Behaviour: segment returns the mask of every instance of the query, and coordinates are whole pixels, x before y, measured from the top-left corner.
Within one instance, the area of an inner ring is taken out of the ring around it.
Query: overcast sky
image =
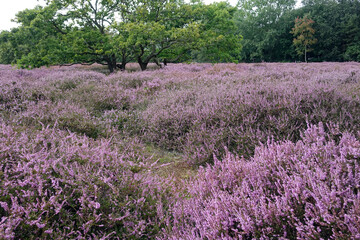
[[[5,5],[3,3],[0,9],[0,31],[3,30],[9,30],[12,28],[17,26],[15,23],[11,22],[11,19],[14,19],[16,13],[27,8],[34,8],[37,4],[44,5],[45,1],[43,0],[8,0]],[[233,5],[237,4],[237,0],[229,0],[229,2]],[[206,0],[203,2],[208,3],[214,2],[217,0]]]

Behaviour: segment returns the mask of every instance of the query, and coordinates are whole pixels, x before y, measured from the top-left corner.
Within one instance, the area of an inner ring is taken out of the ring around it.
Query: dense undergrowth
[[[76,68],[15,70],[8,66],[0,66],[0,238],[9,239],[117,239],[257,239],[262,238],[305,239],[347,239],[360,237],[359,203],[360,113],[360,65],[356,63],[268,64],[184,64],[170,65],[164,69],[141,72],[122,72],[106,76],[98,72]]]

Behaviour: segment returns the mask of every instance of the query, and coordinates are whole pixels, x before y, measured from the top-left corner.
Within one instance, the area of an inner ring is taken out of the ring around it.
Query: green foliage
[[[191,8],[182,1],[175,0],[169,1],[139,1],[124,13],[123,17],[126,21],[119,24],[126,33],[127,39],[126,43],[130,48],[135,60],[138,62],[142,70],[146,70],[148,63],[152,60],[158,64],[158,59],[176,58],[185,51],[195,47],[195,42],[200,37],[200,32],[199,24],[195,23],[191,16]]]
[[[56,50],[60,47],[59,34],[52,26],[58,26],[62,20],[60,18],[54,19],[56,12],[56,8],[53,6],[42,7],[38,6],[33,9],[27,9],[17,13],[15,20],[21,26],[13,29],[9,32],[2,32],[1,35],[0,45],[1,57],[1,62],[4,63],[18,64],[21,68],[31,68],[50,65],[56,62],[58,57],[54,52],[59,52]],[[6,48],[1,48],[6,45]]]
[[[295,0],[269,0],[271,1],[263,0],[239,0],[238,5],[238,11],[236,14],[236,21],[239,28],[239,33],[244,36],[242,56],[243,60],[248,62],[271,61],[278,56],[272,53],[276,53],[280,50],[285,52],[289,48],[283,43],[287,43],[280,36],[284,34],[284,28],[287,24],[282,21],[282,17],[289,13],[295,7]],[[280,45],[279,41],[284,41]],[[289,35],[284,37],[289,38]]]
[[[340,1],[330,0],[308,0],[302,1],[303,5],[301,8],[294,9],[294,1],[274,1],[240,0],[238,6],[239,10],[236,14],[236,19],[240,32],[244,37],[242,55],[242,59],[248,62],[271,61],[292,61],[297,59],[296,49],[293,45],[293,37],[290,32],[294,26],[294,19],[298,17],[302,18],[307,15],[315,22],[312,27],[316,30],[314,37],[318,40],[317,44],[312,46],[314,50],[307,55],[313,61],[357,61],[358,57],[357,46],[359,46],[360,32],[358,28],[360,25],[360,1],[344,0]]]
[[[302,17],[308,14],[315,22],[313,26],[316,31],[314,36],[318,39],[318,43],[313,46],[313,52],[311,52],[311,56],[314,61],[332,61],[357,60],[356,47],[352,47],[359,44],[360,34],[358,28],[360,21],[360,1],[356,0],[354,1],[350,0],[334,1],[313,0],[311,1],[306,1],[298,16]]]
[[[347,48],[344,56],[345,60],[349,60],[350,61],[352,60],[360,62],[360,43],[355,44],[348,47]]]
[[[346,50],[344,54],[344,60],[351,61],[360,61],[360,4],[359,2],[357,2],[352,3],[348,3],[351,11],[350,13],[345,15],[343,25],[343,31],[345,36],[346,46]]]
[[[15,50],[13,47],[11,42],[12,38],[12,33],[8,31],[2,31],[0,34],[0,63],[5,64],[11,64],[15,63],[16,60],[15,55]]]
[[[226,2],[220,2],[207,5],[200,5],[196,12],[198,16],[202,29],[198,43],[198,49],[192,52],[196,60],[202,62],[232,62],[240,60],[241,58],[240,54],[242,49],[242,41],[243,37],[239,34],[234,18],[236,12],[236,8],[231,6]]]
[[[298,44],[293,45],[292,30],[296,16],[302,19],[308,15],[314,22],[311,27],[317,31],[312,36],[319,41],[306,50],[306,59],[313,61],[359,61],[360,55],[360,0],[302,0],[302,8],[295,8],[296,0],[239,0],[236,7],[231,6],[228,2],[224,1],[206,5],[200,0],[185,1],[181,0],[108,0],[104,1],[82,0],[47,0],[47,6],[27,9],[18,13],[15,20],[21,26],[10,31],[0,32],[0,63],[15,64],[23,68],[31,68],[50,65],[87,64],[97,63],[108,66],[109,71],[124,70],[127,63],[137,61],[143,71],[151,61],[159,64],[161,60],[165,64],[172,62],[231,62],[292,61],[297,59],[300,52],[305,54],[303,34],[296,35]]]
[[[18,12],[16,20],[21,26],[12,33],[2,32],[0,39],[0,60],[4,63],[17,63],[20,67],[29,68],[59,64],[63,65],[81,63],[91,64],[96,63],[107,65],[111,73],[119,67],[122,71],[129,61],[137,61],[144,71],[151,60],[157,63],[161,59],[165,63],[188,59],[193,55],[198,61],[229,62],[238,61],[241,50],[241,37],[237,32],[236,26],[232,18],[237,9],[224,2],[207,6],[198,1],[192,1],[189,5],[181,0],[157,0],[153,1],[143,0],[132,1],[128,0],[96,1],[86,0],[47,0],[47,6]],[[190,54],[196,49],[196,54]]]

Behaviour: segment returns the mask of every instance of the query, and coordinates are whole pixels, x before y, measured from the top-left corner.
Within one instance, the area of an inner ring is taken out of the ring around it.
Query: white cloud
[[[38,0],[40,1],[34,0],[9,0],[1,6],[0,11],[0,30],[9,30],[12,28],[17,26],[17,24],[13,22],[11,22],[11,19],[14,19],[16,13],[23,10],[27,8],[31,9],[35,7],[37,5],[44,5],[45,0]]]

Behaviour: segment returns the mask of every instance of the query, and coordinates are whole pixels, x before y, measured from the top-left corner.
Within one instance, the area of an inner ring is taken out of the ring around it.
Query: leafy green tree
[[[133,59],[138,62],[142,70],[146,69],[149,62],[153,61],[157,62],[157,59],[164,50],[173,48],[181,44],[187,44],[192,42],[198,37],[198,32],[197,25],[191,23],[191,19],[188,19],[183,15],[187,13],[184,2],[179,0],[135,0],[99,1],[81,0],[75,1],[63,0],[51,1],[62,3],[62,8],[66,7],[67,14],[70,22],[80,26],[73,27],[70,35],[67,39],[67,46],[71,46],[69,53],[72,50],[76,54],[74,59],[83,61],[104,62],[108,65],[111,73],[117,67],[124,69],[126,63]],[[115,15],[119,15],[120,19],[115,19]],[[116,63],[121,61],[121,65]]]
[[[128,24],[128,29],[130,33],[130,41],[133,47],[133,52],[142,70],[146,70],[148,63],[152,60],[157,61],[157,59],[161,54],[165,50],[187,45],[195,40],[199,35],[199,29],[197,24],[190,24],[185,27],[181,28],[175,28],[167,29],[166,26],[157,22],[142,22],[138,23],[132,23]]]
[[[341,5],[349,5],[344,9],[348,9],[345,14],[343,18],[342,25],[342,38],[344,42],[343,44],[343,48],[345,51],[344,55],[344,60],[351,61],[360,61],[360,1],[356,1],[352,2],[351,1],[341,2]]]
[[[129,36],[128,41],[136,61],[138,62],[142,70],[146,69],[150,61],[154,61],[158,64],[159,59],[168,59],[170,52],[173,58],[182,55],[184,51],[194,47],[194,42],[199,38],[199,24],[195,23],[191,15],[191,7],[180,0],[155,0],[151,1],[145,0],[137,0],[135,5],[127,5],[126,11],[122,14],[123,24]]]
[[[14,28],[10,31],[3,31],[0,38],[1,60],[2,63],[13,64],[18,64],[23,67],[36,67],[46,65],[49,63],[47,59],[43,58],[44,46],[46,45],[50,46],[57,34],[55,31],[51,31],[50,22],[48,21],[43,21],[43,16],[50,15],[53,13],[52,9],[38,6],[33,9],[26,9],[17,13],[16,15],[15,22],[19,23],[21,27]],[[31,64],[28,64],[26,59],[29,59],[32,58]],[[23,64],[19,62],[23,60]]]
[[[9,31],[2,31],[0,34],[0,63],[3,64],[12,64],[16,63],[15,50],[12,45],[12,43],[13,33]]]
[[[198,4],[195,11],[197,16],[195,17],[201,25],[201,30],[200,37],[198,41],[197,49],[192,53],[196,60],[202,62],[236,62],[241,59],[242,41],[243,37],[239,34],[238,29],[234,20],[234,16],[237,10],[236,7],[233,7],[226,2],[216,2],[209,5]]]
[[[29,68],[59,64],[64,65],[79,64],[91,64],[96,63],[107,65],[111,73],[117,68],[124,69],[126,63],[130,61],[130,54],[124,54],[124,49],[118,49],[124,45],[119,44],[119,40],[117,36],[111,35],[108,29],[111,23],[115,21],[115,13],[121,8],[116,4],[120,4],[120,1],[99,1],[81,0],[77,1],[67,0],[49,0],[46,7],[36,7],[35,9],[27,10],[18,13],[15,20],[21,25],[13,31],[11,43],[15,50],[15,60],[20,67],[25,67]],[[122,64],[117,64],[119,60]]]
[[[302,17],[308,14],[315,22],[312,27],[316,29],[314,36],[318,39],[318,43],[313,46],[314,51],[310,53],[313,61],[342,61],[357,60],[358,54],[356,53],[360,42],[359,43],[360,34],[358,30],[360,15],[360,0],[308,0],[303,2],[304,6],[300,9],[298,16]]]
[[[295,20],[295,25],[291,32],[294,36],[293,44],[295,45],[297,53],[302,56],[303,54],[304,56],[305,62],[307,62],[307,53],[313,50],[310,46],[314,44],[318,41],[317,40],[314,36],[315,31],[312,27],[314,21],[309,18],[305,16],[302,18],[297,17]]]
[[[57,56],[61,56],[61,58],[57,58],[55,63],[64,64],[68,64],[85,63],[89,64],[96,63],[107,65],[110,72],[112,72],[117,68],[124,69],[126,63],[131,59],[120,59],[121,65],[117,64],[121,55],[117,54],[113,39],[109,33],[108,27],[115,22],[116,14],[121,8],[122,0],[95,1],[89,0],[47,0],[48,7],[52,6],[56,7],[56,14],[46,20],[51,22],[58,19],[62,19],[64,24],[60,25],[54,25],[54,29],[58,31],[61,35],[59,38],[61,47],[56,51],[52,52]]]
[[[20,27],[12,30],[12,38],[11,42],[15,50],[16,63],[21,67],[33,68],[51,64],[53,60],[49,53],[58,48],[58,31],[53,28],[54,25],[61,24],[62,19],[54,19],[50,21],[56,13],[56,9],[54,6],[44,7],[38,6],[33,9],[27,9],[16,14],[15,21],[20,24]]]
[[[272,60],[271,53],[276,52],[279,46],[276,42],[280,34],[284,34],[280,19],[294,8],[296,1],[294,0],[239,0],[237,5],[238,9],[236,16],[236,21],[239,29],[239,33],[244,36],[242,56],[244,60],[248,62],[261,61],[268,61]],[[282,47],[282,49],[286,49],[286,47]]]

